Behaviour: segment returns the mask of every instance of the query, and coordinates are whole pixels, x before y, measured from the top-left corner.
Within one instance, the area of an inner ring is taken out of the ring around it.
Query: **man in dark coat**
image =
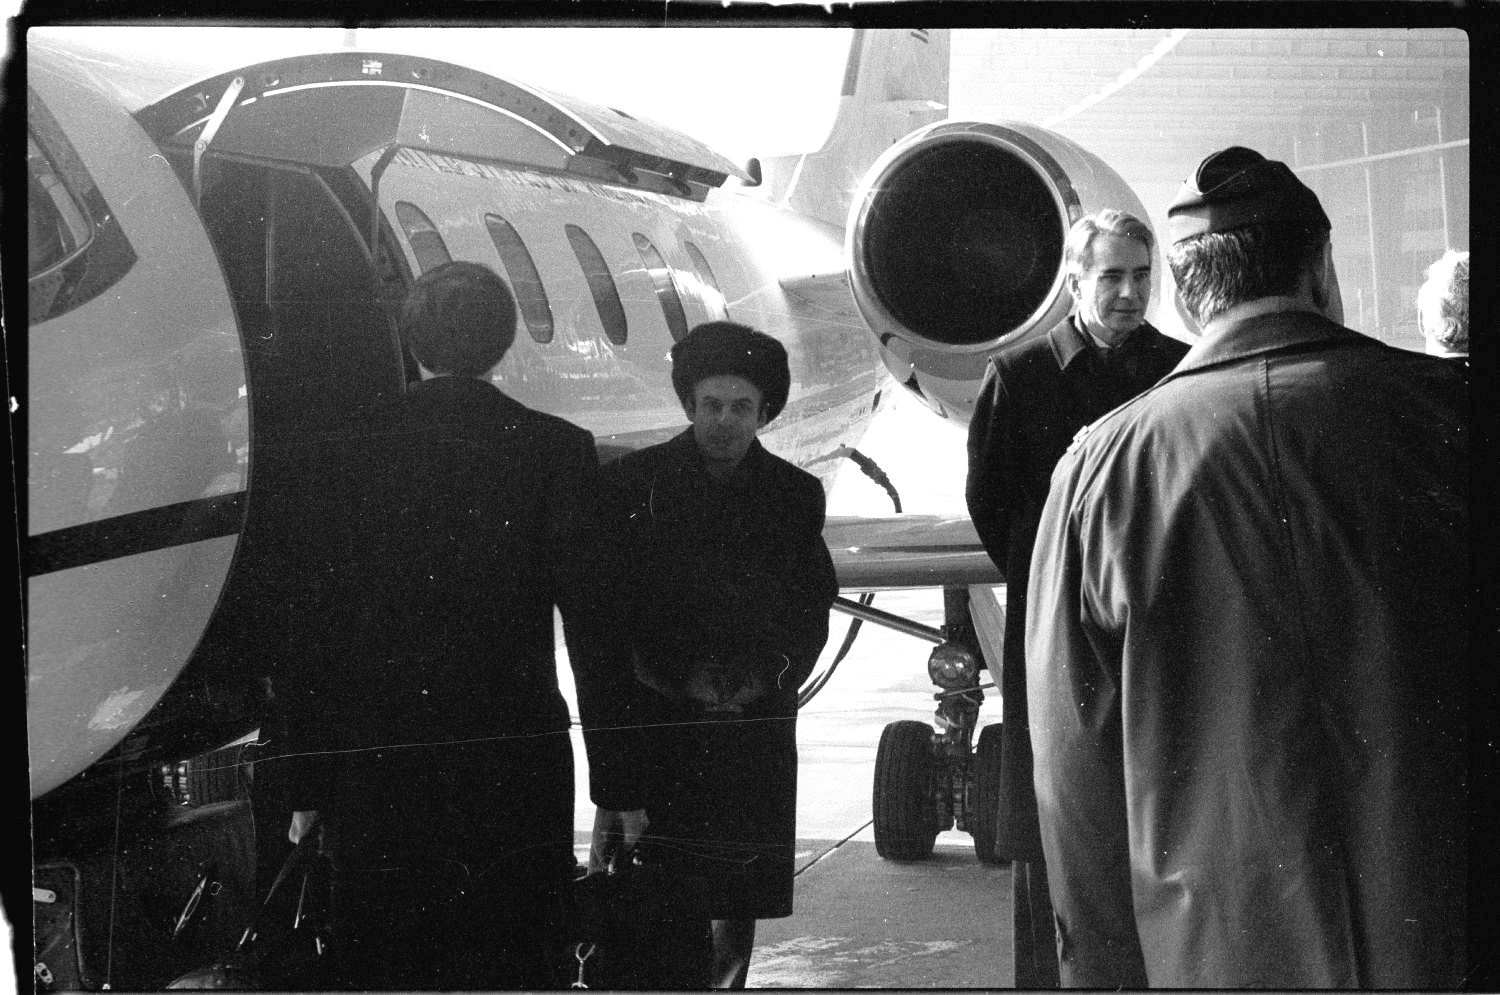
[[[1390,347],[1344,327],[1325,214],[1315,195],[1284,165],[1237,146],[1206,158],[1169,208],[1170,261],[1182,303],[1203,334],[1176,370],[1154,388],[1095,424],[1058,464],[1036,541],[1028,622],[1029,698],[1042,838],[1057,917],[1064,983],[1087,988],[1387,988],[1437,990],[1462,986],[1465,976],[1466,760],[1469,574],[1467,397],[1463,371],[1450,362]]]
[[[1076,304],[1073,313],[1047,333],[1010,343],[992,357],[969,427],[967,505],[982,543],[1007,580],[1007,620],[1001,675],[1003,727],[996,856],[1012,861],[1015,982],[1021,988],[1056,987],[1059,981],[1051,909],[1037,824],[1026,702],[1024,627],[1032,544],[1053,467],[1079,429],[1150,386],[1168,372],[1187,350],[1187,345],[1162,335],[1144,319],[1150,296],[1154,240],[1148,225],[1121,211],[1103,210],[1079,219],[1064,245],[1068,285]]]
[[[626,553],[624,605],[637,685],[630,725],[643,729],[648,827],[639,849],[642,863],[662,867],[708,900],[694,910],[710,921],[674,926],[684,945],[706,929],[712,934],[712,964],[661,949],[659,987],[744,987],[757,919],[783,917],[792,912],[797,762],[795,727],[797,693],[827,639],[829,610],[838,588],[822,535],[826,499],[816,478],[766,451],[755,436],[785,405],[790,384],[786,352],[777,340],[736,323],[712,322],[699,326],[672,348],[672,382],[692,426],[670,441],[628,455],[605,470],[607,500]]]
[[[553,640],[553,605],[560,607],[585,724],[630,681],[628,658],[613,648],[608,575],[591,553],[598,534],[597,463],[592,436],[582,429],[514,402],[486,379],[514,339],[516,305],[501,278],[479,264],[451,262],[423,274],[404,304],[399,327],[424,379],[364,423],[330,435],[317,485],[321,513],[305,522],[317,574],[308,578],[290,665],[275,680],[281,739],[268,745],[285,758],[267,765],[284,783],[295,813],[290,835],[295,843],[318,820],[333,866],[334,987],[444,989],[555,987],[569,979],[554,974],[565,948],[562,911],[573,872],[573,774],[567,705],[558,688]],[[623,753],[591,732],[591,784],[596,800],[609,805]]]

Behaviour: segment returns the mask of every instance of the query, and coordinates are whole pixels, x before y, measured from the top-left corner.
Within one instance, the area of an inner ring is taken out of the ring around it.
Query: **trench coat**
[[[1044,335],[1008,345],[991,358],[969,427],[966,502],[981,542],[1006,579],[1006,623],[1001,672],[995,677],[1002,691],[1002,744],[996,855],[1006,860],[1041,860],[1027,716],[1024,634],[1032,546],[1053,468],[1079,429],[1149,387],[1167,373],[1187,351],[1187,345],[1164,335],[1146,322],[1121,346],[1120,364],[1103,371],[1071,315]]]
[[[795,728],[797,690],[809,675],[828,636],[828,612],[838,591],[830,556],[822,538],[826,499],[816,478],[752,443],[736,485],[715,481],[705,470],[690,428],[668,442],[630,454],[604,469],[605,495],[625,562],[619,592],[637,685],[615,723],[641,729],[639,747],[649,827],[641,845],[642,860],[670,866],[696,879],[695,892],[711,896],[704,915],[715,918],[772,918],[791,914],[797,767]],[[747,685],[761,692],[738,712],[713,712],[686,698],[682,688],[703,667],[720,672],[733,685]]]
[[[1030,712],[1041,830],[1056,913],[1064,984],[1086,987],[1447,988],[1462,983],[1465,954],[1466,735],[1469,578],[1467,387],[1455,364],[1389,347],[1308,311],[1251,316],[1202,339],[1164,382],[1094,425],[1058,463],[1035,545],[1028,622]]]

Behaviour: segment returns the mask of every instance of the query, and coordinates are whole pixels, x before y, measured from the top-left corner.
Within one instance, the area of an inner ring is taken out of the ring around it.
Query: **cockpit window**
[[[57,123],[36,95],[28,93],[27,178],[28,290],[30,322],[36,324],[80,306],[119,281],[134,264],[136,256],[123,231]]]
[[[77,250],[88,233],[88,227],[78,206],[33,142],[28,140],[28,273],[33,277],[40,275]]]
[[[679,341],[687,335],[688,329],[685,313],[670,268],[650,240],[637,232],[632,237],[653,283],[658,300],[662,308],[673,341]]]
[[[615,344],[625,344],[627,340],[627,321],[618,291],[607,264],[597,246],[587,233],[577,226],[569,224],[564,227],[570,244],[587,280],[602,326],[609,341]]]
[[[413,204],[402,201],[395,205],[397,218],[416,258],[419,270],[423,273],[452,260],[440,233],[425,214]]]
[[[548,343],[553,339],[554,328],[550,305],[539,274],[529,252],[517,231],[509,222],[496,215],[485,215],[485,222],[492,240],[500,256],[523,319],[533,340],[539,343]]]

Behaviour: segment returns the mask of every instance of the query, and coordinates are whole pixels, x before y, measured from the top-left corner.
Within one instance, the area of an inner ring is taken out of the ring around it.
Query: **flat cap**
[[[775,338],[740,324],[726,321],[714,321],[698,325],[686,336],[672,347],[672,383],[679,398],[686,406],[697,383],[706,378],[718,375],[739,375],[759,388],[768,407],[767,421],[774,420],[784,408],[789,393],[790,379],[787,351]]]
[[[1316,195],[1283,162],[1270,160],[1249,148],[1234,146],[1212,154],[1201,162],[1194,175],[1184,182],[1167,211],[1168,236],[1173,244],[1198,235],[1260,223],[1287,225],[1327,231],[1332,226]]]

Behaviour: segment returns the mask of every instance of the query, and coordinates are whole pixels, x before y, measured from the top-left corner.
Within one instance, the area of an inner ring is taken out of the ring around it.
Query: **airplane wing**
[[[841,590],[860,591],[1000,584],[1004,579],[980,543],[972,522],[963,516],[914,515],[895,515],[876,517],[828,517],[824,531]]]

